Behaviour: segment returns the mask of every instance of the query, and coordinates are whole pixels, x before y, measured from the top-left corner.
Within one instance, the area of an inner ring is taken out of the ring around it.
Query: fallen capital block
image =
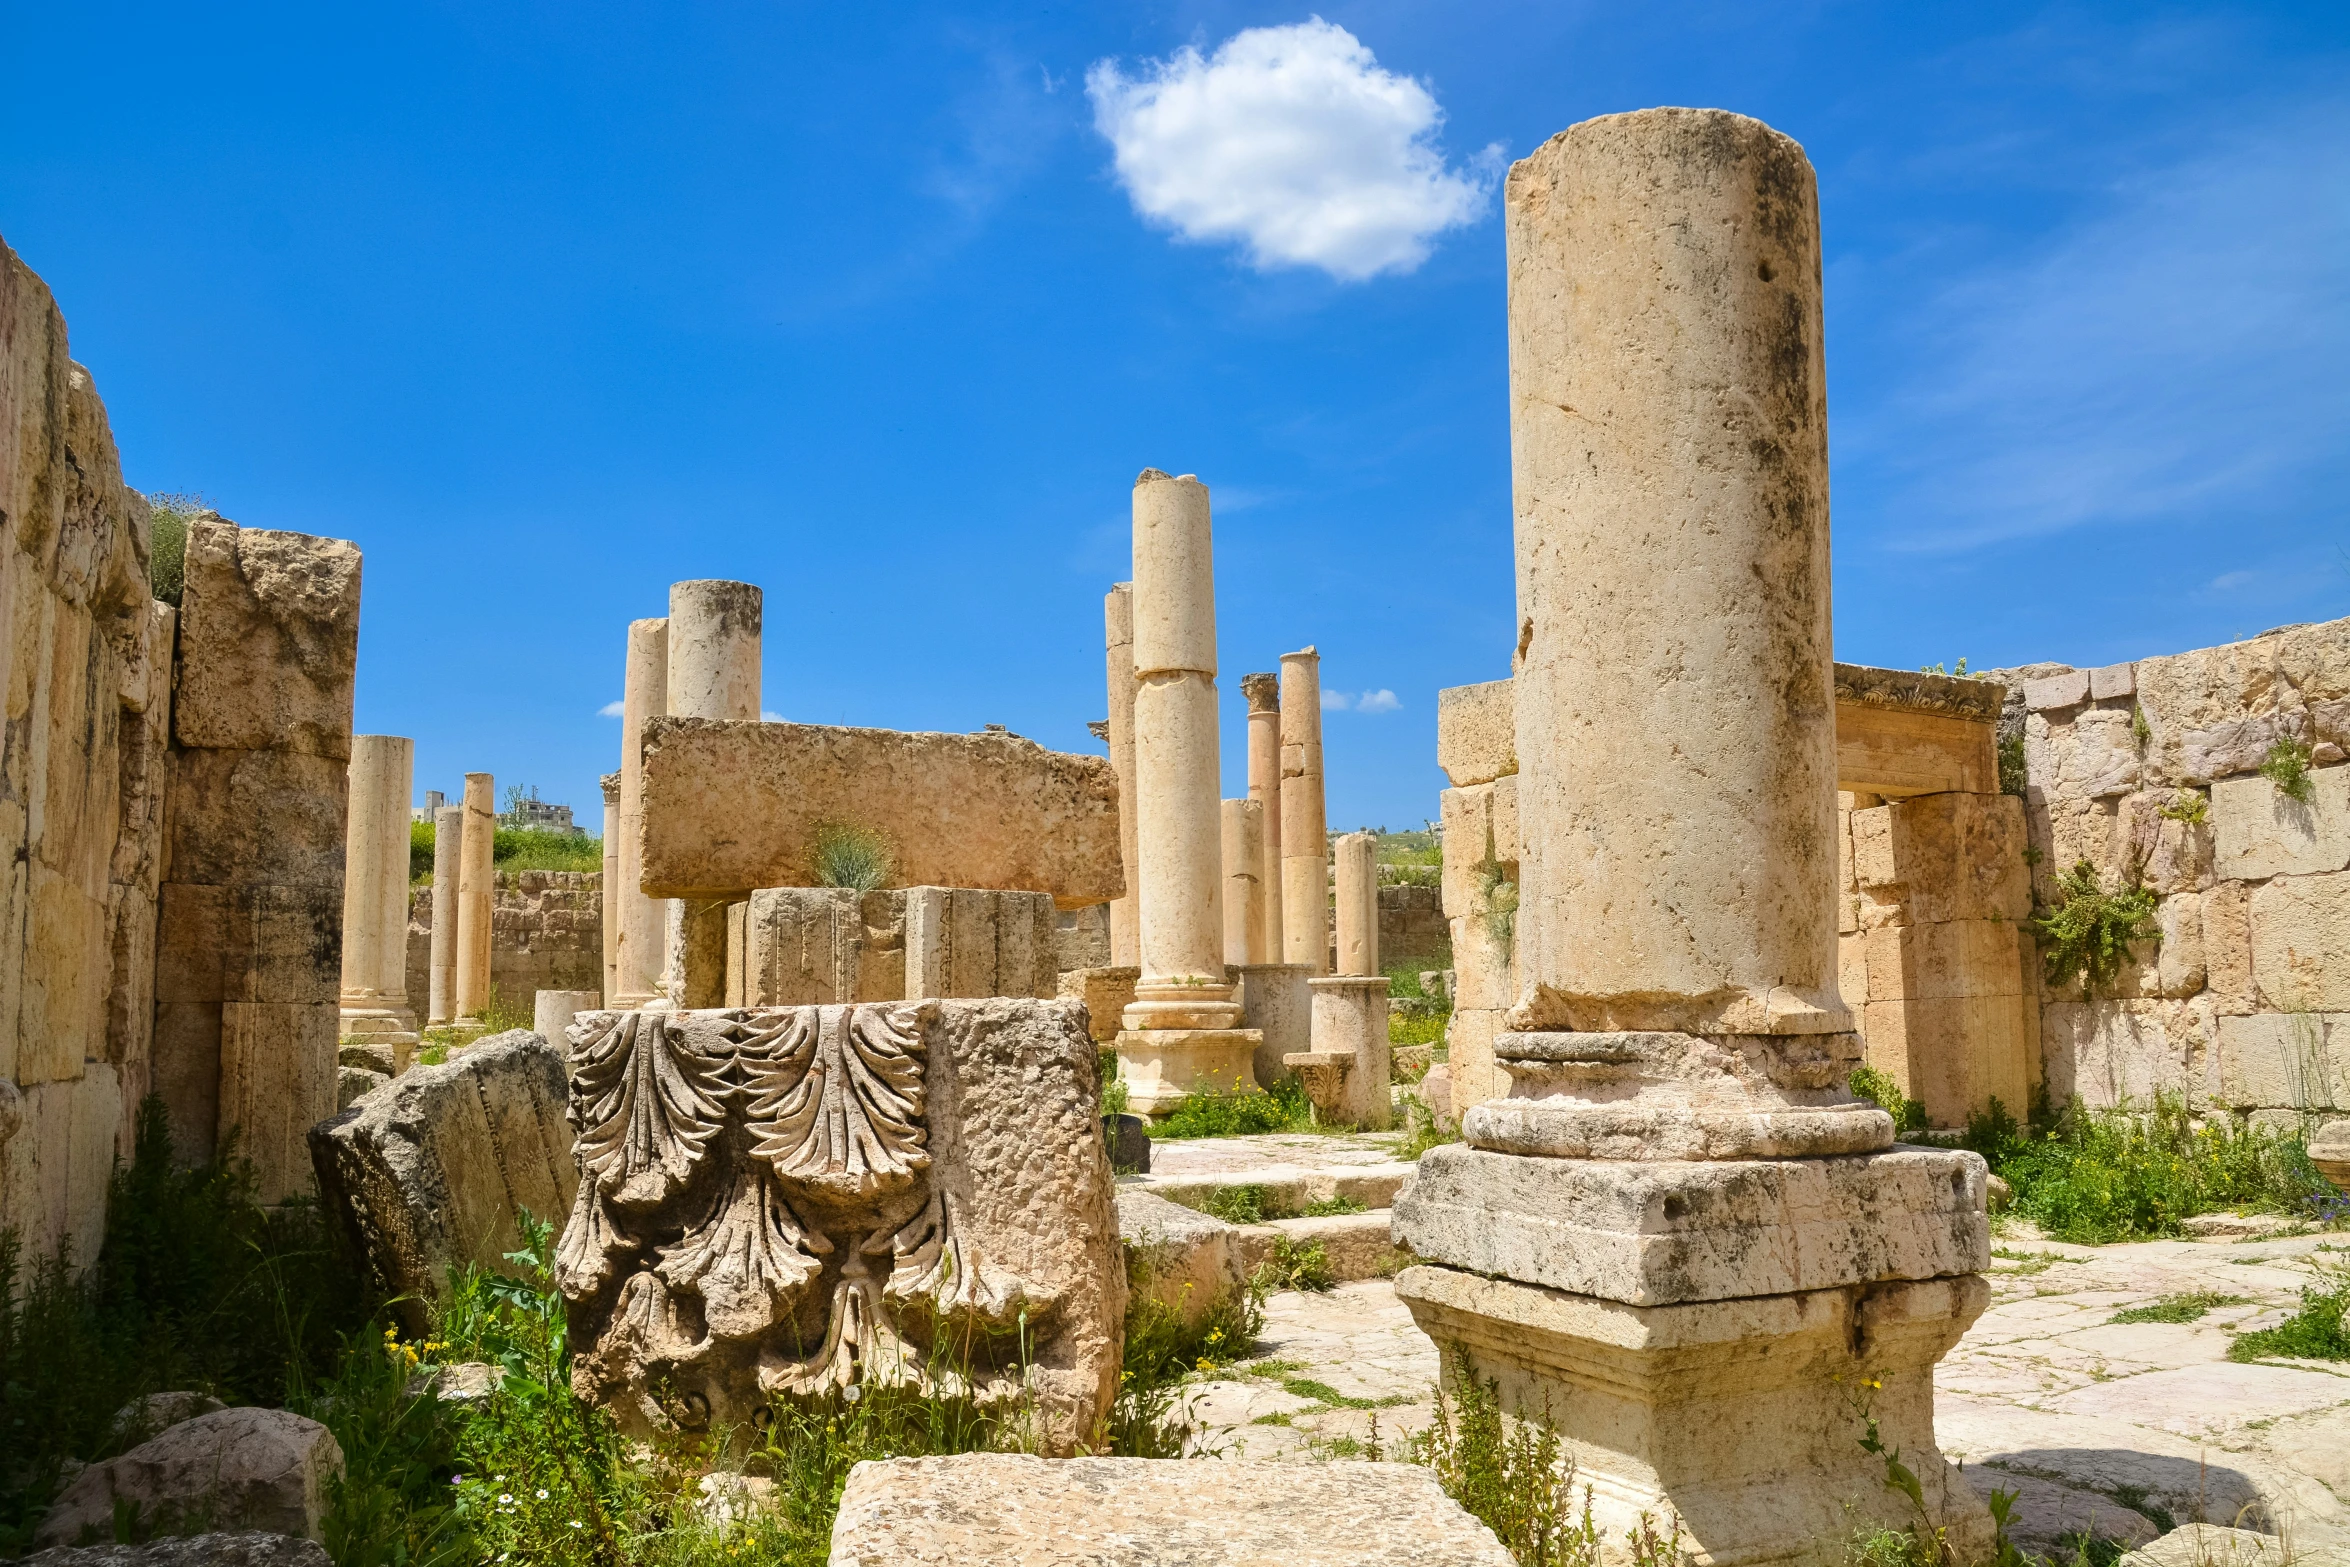
[[[1051,752],[1030,740],[1000,732],[965,735],[778,723],[654,718],[644,728],[641,890],[653,897],[713,898],[760,888],[812,886],[819,828],[843,824],[876,832],[889,844],[893,885],[1046,892],[1065,910],[1105,902],[1124,894],[1116,776],[1107,759]]]

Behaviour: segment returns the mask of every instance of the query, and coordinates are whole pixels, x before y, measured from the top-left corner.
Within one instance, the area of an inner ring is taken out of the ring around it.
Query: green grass
[[[888,841],[878,830],[850,823],[830,822],[818,824],[812,834],[813,885],[871,891],[887,886],[894,870],[894,857]]]
[[[1276,1215],[1269,1189],[1260,1184],[1217,1186],[1198,1203],[1199,1210],[1230,1224],[1257,1225]]]
[[[2123,1309],[2108,1320],[2114,1324],[2147,1323],[2183,1324],[2198,1321],[2213,1308],[2250,1303],[2247,1297],[2208,1291],[2168,1295],[2146,1305]]]
[[[1154,1141],[1161,1141],[1323,1130],[1313,1120],[1310,1101],[1294,1078],[1285,1076],[1266,1091],[1243,1090],[1236,1084],[1233,1093],[1196,1093],[1179,1102],[1173,1110],[1150,1128]]]
[[[501,873],[533,870],[600,873],[604,867],[602,838],[534,829],[498,829],[493,832],[493,868]],[[431,885],[437,833],[434,823],[427,821],[412,821],[410,837],[410,878],[412,887]]]
[[[1324,1217],[1363,1213],[1368,1211],[1364,1203],[1355,1197],[1344,1195],[1339,1195],[1329,1198],[1309,1202],[1300,1211],[1301,1217]]]
[[[2350,1325],[2346,1325],[2346,1312],[2350,1312],[2350,1272],[2337,1271],[2331,1288],[2304,1287],[2299,1312],[2276,1327],[2240,1334],[2230,1345],[2229,1358],[2238,1362],[2268,1358],[2292,1358],[2350,1360]]]
[[[1285,1234],[1276,1236],[1271,1253],[1261,1270],[1265,1281],[1271,1289],[1315,1292],[1326,1292],[1335,1287],[1336,1280],[1323,1243],[1319,1241],[1300,1242]]]
[[[2205,1212],[2241,1209],[2315,1217],[2334,1193],[2310,1165],[2303,1140],[2216,1117],[2198,1122],[2176,1096],[2161,1095],[2151,1108],[2085,1111],[2073,1106],[2058,1114],[2037,1105],[2030,1126],[2020,1126],[1996,1099],[1971,1119],[1962,1145],[1980,1153],[2015,1190],[2012,1212],[2031,1221],[2052,1239],[2089,1245],[2180,1235],[2182,1220]]]

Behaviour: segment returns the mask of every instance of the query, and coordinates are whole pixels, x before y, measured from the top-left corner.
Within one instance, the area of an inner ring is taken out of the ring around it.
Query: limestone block
[[[1495,1037],[1504,1030],[1504,1009],[1456,1009],[1447,1023],[1446,1036],[1454,1120],[1475,1104],[1507,1094],[1511,1083],[1499,1064],[1495,1050]]]
[[[1253,1069],[1256,1082],[1271,1085],[1283,1075],[1282,1056],[1312,1049],[1312,992],[1309,982],[1315,972],[1307,965],[1277,964],[1239,965],[1239,997],[1242,1008],[1241,1027],[1258,1033],[1262,1039],[1253,1056]]]
[[[126,1453],[85,1468],[61,1492],[35,1533],[36,1546],[69,1546],[89,1531],[102,1538],[112,1534],[118,1514],[126,1510],[150,1527],[167,1529],[173,1520],[202,1521],[206,1526],[248,1529],[319,1539],[326,1507],[328,1482],[343,1469],[343,1452],[325,1425],[285,1410],[243,1407],[220,1410],[181,1422]]]
[[[2134,664],[2122,663],[2098,668],[2089,672],[2091,701],[2103,701],[2125,699],[2135,695]]]
[[[243,1002],[310,1003],[337,999],[344,908],[340,891],[322,886],[175,884],[160,889],[156,987],[159,999],[168,1002]]]
[[[1253,1092],[1264,1086],[1255,1077],[1255,1059],[1264,1042],[1259,1031],[1239,1028],[1165,1028],[1142,1030],[1122,1028],[1113,1042],[1120,1058],[1119,1075],[1128,1086],[1129,1108],[1140,1115],[1164,1116],[1185,1098],[1201,1093],[1231,1094]]]
[[[2002,921],[1974,919],[1881,927],[1859,938],[1866,945],[1868,1001],[2013,995],[2024,992],[2024,976],[2019,927]]]
[[[2221,1017],[2217,1023],[2217,1098],[2234,1110],[2287,1109],[2299,1112],[2328,1108],[2350,1108],[2350,1013],[2313,1011]]]
[[[1065,909],[1107,901],[1122,892],[1116,774],[1104,758],[1058,754],[1006,732],[958,735],[777,723],[714,721],[663,717],[645,721],[642,889],[655,897],[716,897],[752,888],[810,885],[814,829],[842,821],[876,830],[890,843],[897,883],[1047,892]]]
[[[1485,784],[1518,771],[1512,681],[1505,679],[1439,690],[1437,697],[1437,761],[1456,789]]]
[[[1497,1382],[1503,1409],[1550,1420],[1588,1490],[1593,1519],[1605,1539],[1624,1539],[1642,1519],[1678,1518],[1690,1560],[1730,1564],[1812,1560],[1870,1519],[1898,1528],[1916,1524],[1910,1502],[1884,1483],[1883,1462],[1858,1447],[1850,1389],[1865,1378],[1881,1435],[1919,1478],[1924,1504],[1958,1560],[1986,1557],[1992,1533],[1988,1511],[1936,1446],[1932,1368],[1987,1306],[1990,1292],[1979,1276],[1874,1283],[1857,1288],[1693,1304],[1631,1305],[1424,1265],[1399,1274],[1395,1291],[1440,1350],[1446,1382],[1465,1370]]]
[[[1520,852],[1516,776],[1511,776],[1487,784],[1440,792],[1440,811],[1444,829],[1445,859],[1440,875],[1444,913],[1456,918],[1481,908],[1489,863],[1504,877],[1515,880]]]
[[[1987,1265],[1986,1167],[1975,1154],[1906,1148],[1838,1158],[1741,1161],[1625,1161],[1523,1157],[1446,1144],[1422,1156],[1418,1177],[1395,1198],[1395,1238],[1429,1262],[1639,1305],[1790,1293],[1874,1281],[1978,1272]]]
[[[181,1001],[158,997],[150,1048],[150,1090],[164,1100],[175,1156],[195,1163],[211,1159],[217,1147],[222,1026],[221,1005],[216,1001]]]
[[[342,760],[286,750],[182,750],[173,754],[166,879],[175,883],[332,887],[341,900],[345,860],[346,770]]]
[[[2338,871],[2350,866],[2350,766],[2315,768],[2310,774],[2312,800],[2305,804],[2286,796],[2265,776],[2219,780],[2211,788],[2211,813],[2216,842],[2215,874],[2226,879],[2256,880],[2274,876]]]
[[[1903,920],[1916,924],[2022,918],[2031,912],[2023,801],[2009,795],[1944,793],[1917,796],[1853,814],[1855,881],[1879,901],[1901,903]]]
[[[2195,995],[2205,988],[2208,970],[2201,928],[2202,896],[2184,892],[2162,899],[2157,911],[2160,935],[2153,977],[2155,994],[2174,999]]]
[[[2051,1002],[2040,1007],[2042,1072],[2051,1101],[2059,1105],[2075,1100],[2091,1108],[2105,1108],[2124,1104],[2151,1105],[2157,1093],[2189,1095],[2196,1087],[2195,1063],[2210,1041],[2211,1010],[2200,1001],[2102,1000],[2091,1002]]]
[[[105,1545],[83,1548],[57,1547],[36,1552],[22,1559],[25,1567],[332,1567],[332,1560],[317,1541],[290,1535],[253,1531],[168,1537],[139,1545]]]
[[[568,1095],[563,1051],[536,1033],[518,1030],[481,1039],[443,1066],[415,1066],[384,1089],[310,1130],[308,1141],[324,1206],[343,1225],[383,1291],[401,1297],[398,1308],[412,1333],[423,1334],[452,1267],[470,1264],[511,1272],[503,1257],[523,1243],[515,1218],[517,1206],[558,1225],[571,1210],[579,1180],[565,1118]]]
[[[533,1032],[560,1050],[565,1049],[565,1031],[579,1012],[601,1009],[602,995],[596,991],[540,989],[535,992]]]
[[[2025,682],[2021,689],[2026,708],[2033,712],[2056,711],[2078,706],[2091,698],[2091,672],[2083,670],[2074,670]]]
[[[2338,620],[2291,628],[2243,642],[2136,661],[2135,680],[2138,704],[2154,731],[2148,748],[2150,768],[2166,783],[2199,784],[2256,768],[2275,739],[2285,734],[2340,743],[2350,689],[2350,621]]]
[[[391,1081],[391,1074],[365,1067],[343,1063],[338,1066],[336,1107],[338,1112],[348,1110],[359,1100]]]
[[[1867,1064],[1891,1075],[1905,1094],[1922,1102],[1932,1126],[1957,1129],[1993,1098],[2019,1117],[2029,1104],[2034,1055],[2029,1020],[2037,1000],[2012,988],[2008,994],[1978,994],[1872,1001],[1863,1009]]]
[[[8,1091],[15,1108],[13,1134],[0,1139],[0,1220],[18,1230],[27,1255],[48,1256],[66,1242],[77,1260],[95,1259],[104,1234],[106,1198],[124,1106],[118,1074],[111,1065],[93,1062],[82,1076]],[[0,1131],[12,1117],[0,1106]]]
[[[311,1126],[335,1114],[339,1083],[338,1040],[339,1006],[331,1001],[320,1003],[220,1003],[217,1136],[237,1130],[239,1151],[254,1163],[259,1201],[273,1204],[311,1193],[314,1184],[306,1138]]]
[[[24,930],[16,1030],[16,1080],[23,1086],[81,1076],[85,1059],[103,1050],[106,994],[111,973],[112,921],[106,904],[36,858],[28,868],[28,913]]]
[[[1952,791],[1991,793],[1998,791],[1995,711],[1987,716],[1963,716],[1949,711],[1917,711],[1844,700],[1841,693],[1847,675],[1855,666],[1838,665],[1839,700],[1836,705],[1836,765],[1839,788],[1893,797]],[[1954,685],[1975,685],[1973,681],[1949,681]]]
[[[214,749],[291,751],[339,761],[349,757],[360,602],[361,552],[351,543],[289,532],[242,528],[216,518],[196,520],[189,530],[180,621],[174,732],[180,746]]]
[[[735,1425],[769,1397],[914,1374],[949,1349],[976,1398],[995,1403],[1027,1388],[1036,1401],[1043,1448],[1064,1453],[1093,1432],[1116,1392],[1126,1294],[1111,1176],[1098,1125],[1097,1050],[1071,1002],[993,998],[681,1014],[589,1012],[573,1025],[572,1110],[581,1180],[557,1269],[569,1307],[575,1388],[641,1431],[657,1416],[657,1389],[696,1420]],[[639,1268],[637,1235],[672,1234],[659,1269]]]
[[[2222,1013],[2243,1013],[2258,1009],[2258,992],[2253,975],[2250,926],[2250,884],[2227,880],[2200,895],[2199,923],[2205,961],[2207,991]]]
[[[758,1006],[903,999],[907,977],[904,894],[884,891],[865,892],[844,888],[771,888],[754,891],[746,904],[744,1005]]]
[[[1341,1094],[1333,1109],[1342,1123],[1366,1129],[1383,1129],[1391,1123],[1388,981],[1385,977],[1344,975],[1311,978],[1311,1052],[1335,1054],[1348,1063]]]
[[[2174,807],[2188,791],[2167,788],[2141,791],[2121,799],[2116,812],[2117,853],[2105,866],[2110,874],[2126,878],[2133,865],[2142,884],[2163,895],[2204,890],[2214,882],[2214,836],[2211,822],[2186,822],[2162,813]]]
[[[1869,998],[1869,962],[1870,938],[1867,934],[1856,932],[1839,936],[1839,988],[1847,1003],[1857,1011]]]
[[[2281,1010],[2350,1010],[2350,870],[2324,874],[2282,876],[2251,889],[2248,901],[2251,967],[2264,1005]]]
[[[978,998],[997,996],[1049,998],[1058,993],[1052,898],[1041,892],[1002,892],[967,888],[915,887],[895,895],[904,904],[904,973],[897,995],[910,999],[929,997]]]
[[[1143,1190],[1119,1190],[1115,1199],[1120,1238],[1126,1254],[1129,1287],[1173,1310],[1188,1323],[1195,1324],[1244,1285],[1246,1279],[1235,1244],[1233,1227],[1213,1217]]]
[[[859,1464],[847,1484],[832,1538],[832,1567],[1058,1567],[1062,1564],[1152,1561],[1196,1567],[1251,1567],[1276,1561],[1288,1567],[1512,1567],[1513,1559],[1488,1529],[1444,1494],[1432,1470],[1415,1464],[1338,1461],[1314,1465],[1304,1485],[1295,1465],[1227,1459],[1163,1460],[1088,1457],[1057,1462],[1019,1454],[973,1454],[946,1458],[899,1458]]]
[[[1110,966],[1067,971],[1059,974],[1056,993],[1060,998],[1079,1002],[1086,1010],[1090,1036],[1098,1043],[1106,1044],[1115,1040],[1122,1026],[1122,1014],[1133,999],[1140,972],[1139,968]]]

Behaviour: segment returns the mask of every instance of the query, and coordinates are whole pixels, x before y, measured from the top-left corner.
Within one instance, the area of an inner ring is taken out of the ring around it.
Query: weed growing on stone
[[[2304,805],[2311,803],[2314,794],[2309,769],[2313,753],[2304,742],[2289,736],[2282,736],[2273,742],[2258,768],[2260,774],[2270,779],[2279,793]]]
[[[1579,1508],[1575,1493],[1576,1468],[1548,1415],[1506,1417],[1501,1407],[1498,1380],[1480,1381],[1464,1346],[1453,1346],[1451,1387],[1438,1383],[1430,1426],[1406,1440],[1396,1457],[1431,1467],[1447,1496],[1489,1526],[1522,1567],[1597,1567],[1601,1553],[1600,1532],[1593,1517],[1591,1488],[1584,1485]],[[1678,1561],[1677,1552],[1663,1555],[1664,1562]]]
[[[1199,1210],[1228,1223],[1251,1225],[1263,1223],[1274,1214],[1275,1205],[1267,1188],[1259,1183],[1218,1186],[1199,1201]]]
[[[536,1021],[531,1001],[508,997],[493,981],[477,1018],[488,1035],[519,1029],[526,1030],[532,1029]]]
[[[1461,1135],[1456,1125],[1449,1128],[1442,1124],[1417,1092],[1407,1091],[1399,1100],[1406,1119],[1403,1134],[1393,1152],[1393,1158],[1405,1162],[1415,1162],[1431,1148],[1460,1141]]]
[[[2244,1362],[2277,1357],[2350,1361],[2350,1270],[2328,1269],[2331,1287],[2308,1286],[2302,1290],[2300,1307],[2296,1314],[2275,1327],[2240,1334],[2230,1346],[2229,1359]]]
[[[2000,738],[1997,743],[1997,762],[2000,793],[2018,796],[2024,795],[2028,786],[2028,774],[2025,741],[2021,733]]]
[[[1519,903],[1519,884],[1508,877],[1489,847],[1487,858],[1478,869],[1477,902],[1486,932],[1504,963],[1513,961],[1515,921]]]
[[[1300,1217],[1325,1217],[1360,1213],[1368,1211],[1364,1203],[1355,1197],[1344,1195],[1337,1195],[1330,1198],[1309,1202],[1300,1211]]]
[[[1888,1074],[1878,1069],[1864,1065],[1854,1069],[1848,1080],[1849,1091],[1876,1104],[1894,1118],[1896,1137],[1907,1137],[1930,1129],[1927,1114],[1921,1102],[1904,1095],[1898,1083]]]
[[[2048,985],[2060,989],[2079,981],[2086,996],[2111,983],[2128,961],[2130,945],[2156,936],[2154,915],[2158,899],[2152,891],[2135,884],[2107,893],[2095,865],[2085,858],[2056,880],[2058,902],[2035,913],[2027,923],[2040,944]]]
[[[150,580],[154,597],[177,607],[181,602],[184,585],[185,549],[191,519],[213,508],[201,495],[163,492],[147,496],[151,519]]]
[[[2200,1291],[2166,1296],[2148,1304],[2119,1311],[2109,1321],[2114,1324],[2159,1323],[2183,1324],[2198,1321],[2213,1308],[2251,1303],[2247,1297],[2210,1291]]]
[[[1153,1140],[1168,1140],[1346,1129],[1316,1125],[1309,1100],[1295,1078],[1284,1076],[1265,1091],[1247,1091],[1237,1084],[1232,1092],[1195,1093],[1180,1101],[1169,1115],[1152,1127]]]
[[[2192,825],[2207,824],[2209,817],[2209,801],[2207,795],[2192,789],[2183,789],[2158,812],[2164,818]]]
[[[1325,1292],[1335,1287],[1336,1280],[1323,1243],[1319,1241],[1300,1242],[1287,1235],[1276,1236],[1269,1258],[1261,1267],[1266,1281],[1273,1289]]]
[[[872,891],[886,886],[894,869],[894,857],[886,838],[875,829],[848,823],[832,822],[818,824],[813,830],[811,854],[813,863],[814,885]]]

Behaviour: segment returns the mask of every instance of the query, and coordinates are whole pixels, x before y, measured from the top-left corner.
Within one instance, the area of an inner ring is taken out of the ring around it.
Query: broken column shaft
[[[671,587],[666,637],[667,686],[665,712],[672,717],[748,721],[760,718],[763,594],[751,583],[704,579],[676,583]],[[661,990],[672,1006],[682,1008],[722,1005],[726,971],[726,904],[733,899],[669,899],[666,914],[666,957]]]
[[[1108,696],[1107,741],[1120,792],[1119,823],[1126,892],[1110,903],[1110,965],[1133,968],[1139,962],[1139,873],[1137,857],[1134,768],[1134,712],[1136,689],[1133,644],[1132,583],[1119,583],[1105,597],[1106,684]]]
[[[1327,973],[1329,937],[1329,854],[1326,829],[1318,658],[1314,647],[1281,656],[1280,682],[1282,895],[1283,961]]]
[[[405,992],[410,818],[414,741],[403,737],[355,734],[349,763],[340,1013],[340,1034],[398,1046],[415,1043],[415,1019]]]
[[[615,958],[616,982],[605,1004],[618,1009],[639,1008],[656,998],[664,959],[665,915],[662,901],[649,898],[641,889],[643,796],[642,731],[646,720],[666,713],[668,671],[666,618],[647,618],[629,623],[625,654],[619,797],[619,848],[616,857],[619,884],[615,901],[619,926]]]
[[[429,1023],[442,1026],[456,1020],[456,985],[460,888],[465,814],[463,805],[441,807],[434,812],[435,840],[432,895],[432,921],[428,960]]]
[[[1267,672],[1243,675],[1240,685],[1248,706],[1248,798],[1263,807],[1263,862],[1260,872],[1262,913],[1261,958],[1262,963],[1284,963],[1282,899],[1281,772],[1281,724],[1278,674]]]
[[[463,796],[464,829],[461,838],[457,904],[454,1007],[458,1018],[478,1018],[489,997],[492,969],[492,939],[495,884],[494,869],[495,798],[493,774],[467,773]]]

